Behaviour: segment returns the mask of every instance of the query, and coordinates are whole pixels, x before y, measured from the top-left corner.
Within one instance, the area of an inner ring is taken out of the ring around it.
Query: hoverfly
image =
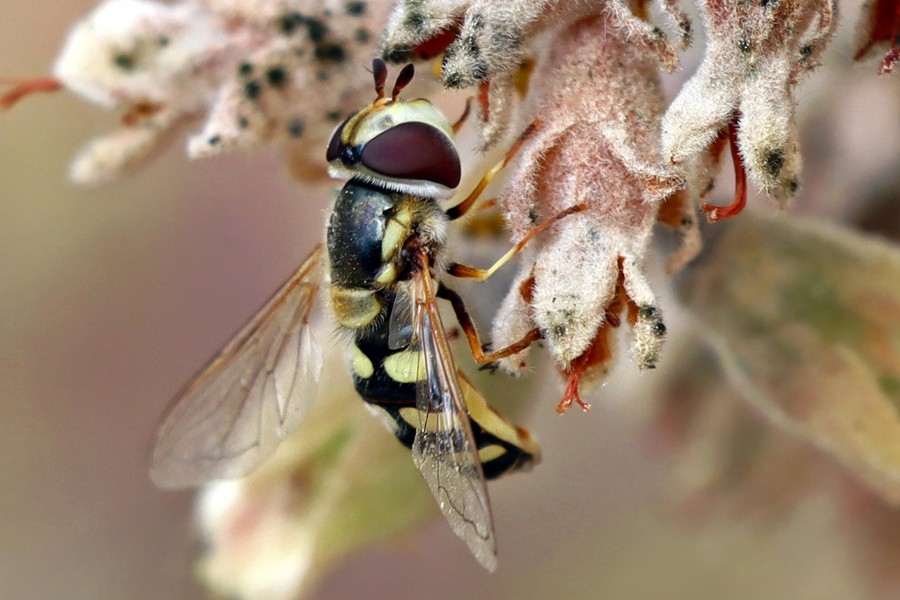
[[[515,152],[518,142],[465,200],[444,212],[437,201],[450,197],[460,181],[460,161],[452,139],[463,118],[453,126],[427,99],[402,100],[398,96],[415,74],[411,64],[401,70],[389,98],[383,93],[388,70],[382,60],[372,61],[377,100],[345,120],[335,131],[326,153],[331,176],[348,180],[336,198],[327,229],[327,244],[317,246],[299,269],[176,398],[163,417],[152,454],[151,478],[162,487],[188,487],[212,480],[246,475],[274,452],[279,442],[296,428],[314,397],[323,353],[309,332],[310,315],[328,262],[331,308],[338,325],[351,334],[350,359],[355,389],[367,404],[386,413],[397,438],[412,450],[412,457],[456,534],[465,541],[481,564],[492,571],[497,562],[491,509],[485,481],[532,465],[539,459],[539,449],[526,430],[512,425],[489,405],[456,366],[438,308],[437,298],[449,299],[477,361],[486,363],[517,353],[541,337],[538,329],[506,348],[486,354],[460,296],[434,278],[441,273],[485,279],[540,231],[583,206],[571,208],[536,227],[488,271],[445,262],[442,256],[449,222],[467,213],[491,178]]]

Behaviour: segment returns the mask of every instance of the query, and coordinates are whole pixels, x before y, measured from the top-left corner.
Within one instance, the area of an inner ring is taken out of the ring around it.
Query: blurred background
[[[98,189],[75,188],[65,178],[69,161],[86,140],[115,125],[117,119],[64,93],[31,98],[0,117],[0,597],[18,600],[200,598],[205,594],[192,575],[192,561],[200,549],[191,526],[192,494],[159,492],[147,478],[146,452],[158,418],[171,397],[285,279],[323,234],[329,188],[299,188],[289,181],[276,151],[188,163],[179,139],[163,156],[134,176]],[[609,384],[590,395],[592,413],[555,414],[559,388],[551,386],[533,405],[528,423],[544,445],[544,463],[532,473],[491,484],[501,562],[496,575],[485,574],[441,519],[410,540],[359,552],[326,579],[317,598],[546,598],[668,599],[697,598],[826,600],[870,597],[878,593],[836,505],[823,493],[804,494],[778,522],[748,516],[703,521],[673,500],[670,456],[658,430],[647,424],[657,399],[684,393],[671,386],[681,350],[691,345],[676,302],[667,294],[663,302],[672,336],[660,370],[640,375],[624,354]],[[900,78],[876,77],[874,64],[850,65],[850,36],[857,7],[847,2],[839,34],[825,62],[798,94],[804,126],[805,189],[793,210],[850,223],[868,206],[900,199]],[[0,77],[22,77],[47,74],[69,27],[94,4],[86,0],[39,3],[11,0],[0,23]],[[666,80],[673,91],[699,58],[696,46],[686,59],[684,71]],[[882,209],[873,220],[884,230],[896,225],[896,212]],[[730,185],[724,176],[713,199],[726,202]],[[775,210],[765,199],[750,199],[755,208]],[[725,382],[717,392],[729,398]]]

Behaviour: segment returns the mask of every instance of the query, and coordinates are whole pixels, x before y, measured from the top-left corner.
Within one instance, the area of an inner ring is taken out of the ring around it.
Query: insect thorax
[[[332,306],[336,319],[342,326],[354,330],[371,327],[377,319],[383,319],[389,301],[381,291],[390,290],[409,277],[410,272],[419,267],[415,262],[422,251],[428,256],[430,264],[434,264],[445,242],[447,219],[435,200],[391,191],[377,185],[354,179],[345,184],[337,197],[327,230],[327,243],[331,267],[331,290]]]

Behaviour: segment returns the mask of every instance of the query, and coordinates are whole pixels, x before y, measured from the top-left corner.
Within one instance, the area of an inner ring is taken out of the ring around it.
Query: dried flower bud
[[[620,311],[627,306],[633,333],[632,353],[640,367],[654,367],[665,331],[654,295],[643,274],[643,260],[661,203],[685,184],[680,171],[659,164],[658,123],[664,108],[655,66],[628,38],[628,30],[620,27],[615,16],[609,15],[575,22],[551,40],[535,71],[533,88],[524,112],[542,119],[535,132],[526,139],[509,172],[507,184],[501,200],[513,238],[518,240],[537,223],[577,204],[586,203],[587,211],[564,218],[551,230],[540,235],[522,265],[515,285],[495,320],[494,340],[503,346],[534,325],[540,327],[551,355],[576,389],[579,378],[598,378],[608,368],[611,352],[608,327],[618,326]],[[520,354],[503,362],[508,371],[519,372],[523,366]]]
[[[262,2],[258,0],[200,0],[168,4],[152,0],[106,0],[73,29],[53,71],[65,87],[103,106],[125,111],[123,128],[91,143],[76,160],[71,173],[78,182],[93,183],[109,180],[142,163],[176,127],[196,120],[206,120],[201,131],[192,136],[187,147],[192,158],[274,142],[291,144],[303,138],[302,150],[293,147],[293,161],[321,161],[320,151],[336,123],[368,100],[371,92],[370,78],[360,76],[370,61],[376,37],[384,22],[387,0],[352,2],[338,0]]]
[[[77,158],[71,173],[74,180],[85,183],[94,183],[110,179],[123,170],[139,163],[165,136],[174,123],[186,115],[196,114],[213,94],[217,57],[230,45],[223,24],[212,15],[193,5],[166,5],[148,0],[109,0],[101,4],[73,28],[54,67],[54,74],[65,87],[101,106],[126,110],[126,129],[95,141]]]
[[[711,145],[720,133],[733,119],[737,119],[737,139],[743,162],[755,184],[784,206],[796,193],[799,179],[800,157],[794,113],[794,89],[800,76],[815,67],[836,26],[834,0],[786,0],[754,2],[735,2],[716,0],[698,0],[697,5],[705,24],[708,40],[704,59],[694,76],[684,85],[663,119],[662,141],[664,158],[674,163],[680,163],[700,154]]]
[[[485,147],[495,144],[506,130],[511,115],[510,106],[514,101],[514,75],[529,55],[529,42],[537,33],[592,15],[605,14],[610,25],[623,31],[638,50],[656,56],[667,70],[672,71],[677,64],[677,55],[663,31],[632,14],[626,3],[619,0],[610,0],[592,5],[575,0],[517,0],[512,2],[433,0],[400,0],[390,18],[383,41],[384,55],[387,60],[402,61],[423,56],[423,47],[435,54],[445,51],[442,68],[443,81],[448,87],[457,88],[480,86],[482,137]],[[684,43],[690,41],[690,21],[677,9],[674,0],[663,0],[660,5],[681,30]]]

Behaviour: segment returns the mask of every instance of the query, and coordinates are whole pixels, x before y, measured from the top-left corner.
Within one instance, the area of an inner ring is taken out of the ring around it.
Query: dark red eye
[[[331,139],[326,152],[326,159],[329,163],[335,160],[340,156],[341,142],[341,135],[345,125],[348,121],[344,121],[335,131]]]
[[[405,122],[388,129],[365,144],[361,158],[362,164],[373,172],[397,179],[424,180],[439,184],[449,188],[454,188],[460,183],[461,171],[459,157],[453,145],[445,134],[433,126],[420,122]]]

